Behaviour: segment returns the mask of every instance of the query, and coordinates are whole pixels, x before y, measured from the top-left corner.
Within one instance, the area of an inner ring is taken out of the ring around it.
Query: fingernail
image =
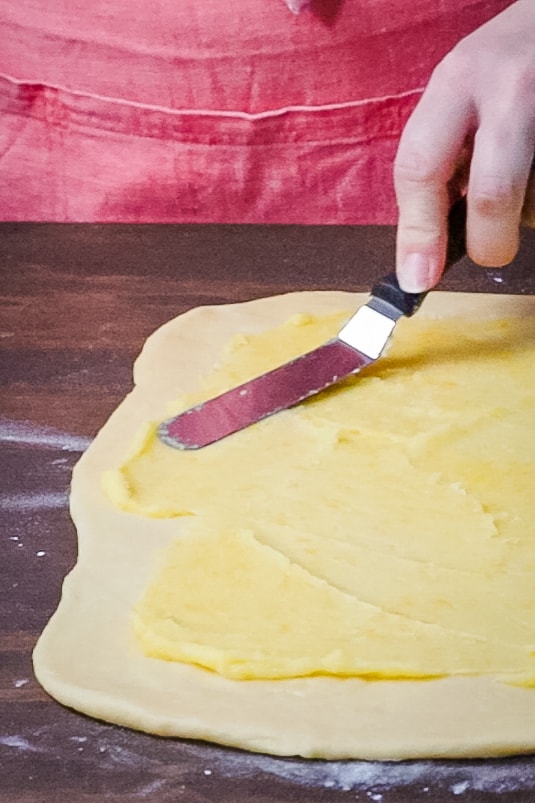
[[[425,291],[430,288],[430,262],[428,257],[419,253],[412,253],[407,256],[402,264],[399,276],[399,281],[402,288],[405,292],[417,293]]]

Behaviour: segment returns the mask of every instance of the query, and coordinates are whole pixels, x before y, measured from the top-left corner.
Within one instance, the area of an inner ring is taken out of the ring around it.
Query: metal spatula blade
[[[337,382],[343,377],[356,372],[374,360],[352,348],[336,337],[315,349],[257,378],[190,409],[161,425],[159,429],[159,436],[166,444],[183,449],[193,449],[205,446],[244,428],[266,417],[293,406]]]
[[[395,273],[391,273],[373,285],[369,301],[359,308],[335,337],[321,346],[280,366],[275,369],[192,408],[161,424],[158,431],[159,438],[169,446],[180,449],[198,449],[218,441],[269,416],[289,408],[322,391],[346,377],[357,373],[380,357],[391,336],[398,319],[403,316],[410,317],[418,310],[427,293],[405,293],[399,286]],[[447,268],[465,256],[465,232],[466,204],[461,199],[452,208],[449,219],[449,236]]]

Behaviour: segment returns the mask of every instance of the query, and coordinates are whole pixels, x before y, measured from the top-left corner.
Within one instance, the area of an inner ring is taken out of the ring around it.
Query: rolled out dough
[[[388,759],[498,755],[535,750],[535,689],[503,682],[498,673],[427,680],[378,680],[322,675],[273,680],[235,680],[193,665],[144,656],[131,630],[131,614],[146,590],[154,568],[155,556],[175,541],[183,524],[179,518],[150,518],[114,508],[102,490],[101,474],[121,461],[130,450],[133,436],[145,421],[167,418],[169,401],[194,389],[220,358],[223,345],[238,333],[260,332],[284,322],[291,315],[305,311],[316,314],[354,309],[365,297],[335,292],[293,294],[236,305],[196,309],[165,325],[148,340],[135,366],[135,389],[113,415],[74,470],[70,509],[79,535],[79,563],[65,581],[61,603],[38,642],[34,655],[35,673],[42,684],[57,700],[95,717],[163,735],[199,738],[275,754],[311,757]],[[419,315],[429,317],[461,317],[468,324],[475,317],[535,316],[533,298],[433,293]],[[526,451],[530,450],[534,433],[527,432]],[[489,612],[497,601],[489,600]]]

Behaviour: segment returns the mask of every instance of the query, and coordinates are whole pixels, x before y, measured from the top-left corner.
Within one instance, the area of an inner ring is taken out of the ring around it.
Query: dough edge
[[[41,685],[59,702],[102,720],[163,736],[199,739],[281,756],[299,755],[307,758],[397,760],[417,758],[477,758],[529,752],[535,749],[535,690],[501,684],[491,678],[451,678],[429,681],[368,681],[321,676],[279,681],[231,681],[197,667],[146,658],[137,651],[127,624],[131,608],[145,587],[152,567],[151,555],[176,536],[176,520],[146,519],[114,509],[101,490],[100,473],[115,464],[128,451],[137,427],[147,419],[164,419],[168,400],[192,389],[218,358],[222,347],[235,333],[260,331],[275,326],[297,312],[323,313],[347,309],[349,313],[367,299],[367,295],[333,291],[310,291],[271,297],[236,304],[195,308],[163,325],[148,338],[134,366],[135,387],[109,419],[73,471],[70,511],[78,532],[79,562],[65,580],[60,603],[34,650],[34,671]],[[433,292],[418,314],[425,316],[495,316],[535,314],[535,297]],[[113,575],[116,565],[124,567],[118,579]]]

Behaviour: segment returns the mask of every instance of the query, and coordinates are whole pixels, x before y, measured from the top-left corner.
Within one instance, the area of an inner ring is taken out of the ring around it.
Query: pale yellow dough
[[[535,304],[532,298],[432,293],[416,319],[401,322],[390,353],[358,380],[198,453],[180,453],[158,443],[147,428],[132,452],[133,437],[147,421],[168,417],[170,402],[184,392],[196,401],[325,340],[340,324],[330,313],[355,308],[364,297],[335,292],[296,294],[239,305],[198,309],[169,323],[149,339],[135,369],[136,388],[108,422],[75,470],[71,500],[80,546],[78,565],[66,581],[62,601],[35,649],[37,678],[57,699],[94,716],[162,734],[202,738],[283,755],[378,758],[497,755],[535,749],[535,637],[535,549],[532,543],[535,386]],[[278,325],[305,309],[312,317],[299,316],[274,336],[248,337]],[[199,378],[210,373],[214,363],[220,364],[208,386],[198,391]],[[457,407],[469,382],[472,389],[461,416]],[[237,334],[229,357],[222,345]],[[120,471],[108,470],[130,455]],[[315,316],[331,316],[316,326]]]

